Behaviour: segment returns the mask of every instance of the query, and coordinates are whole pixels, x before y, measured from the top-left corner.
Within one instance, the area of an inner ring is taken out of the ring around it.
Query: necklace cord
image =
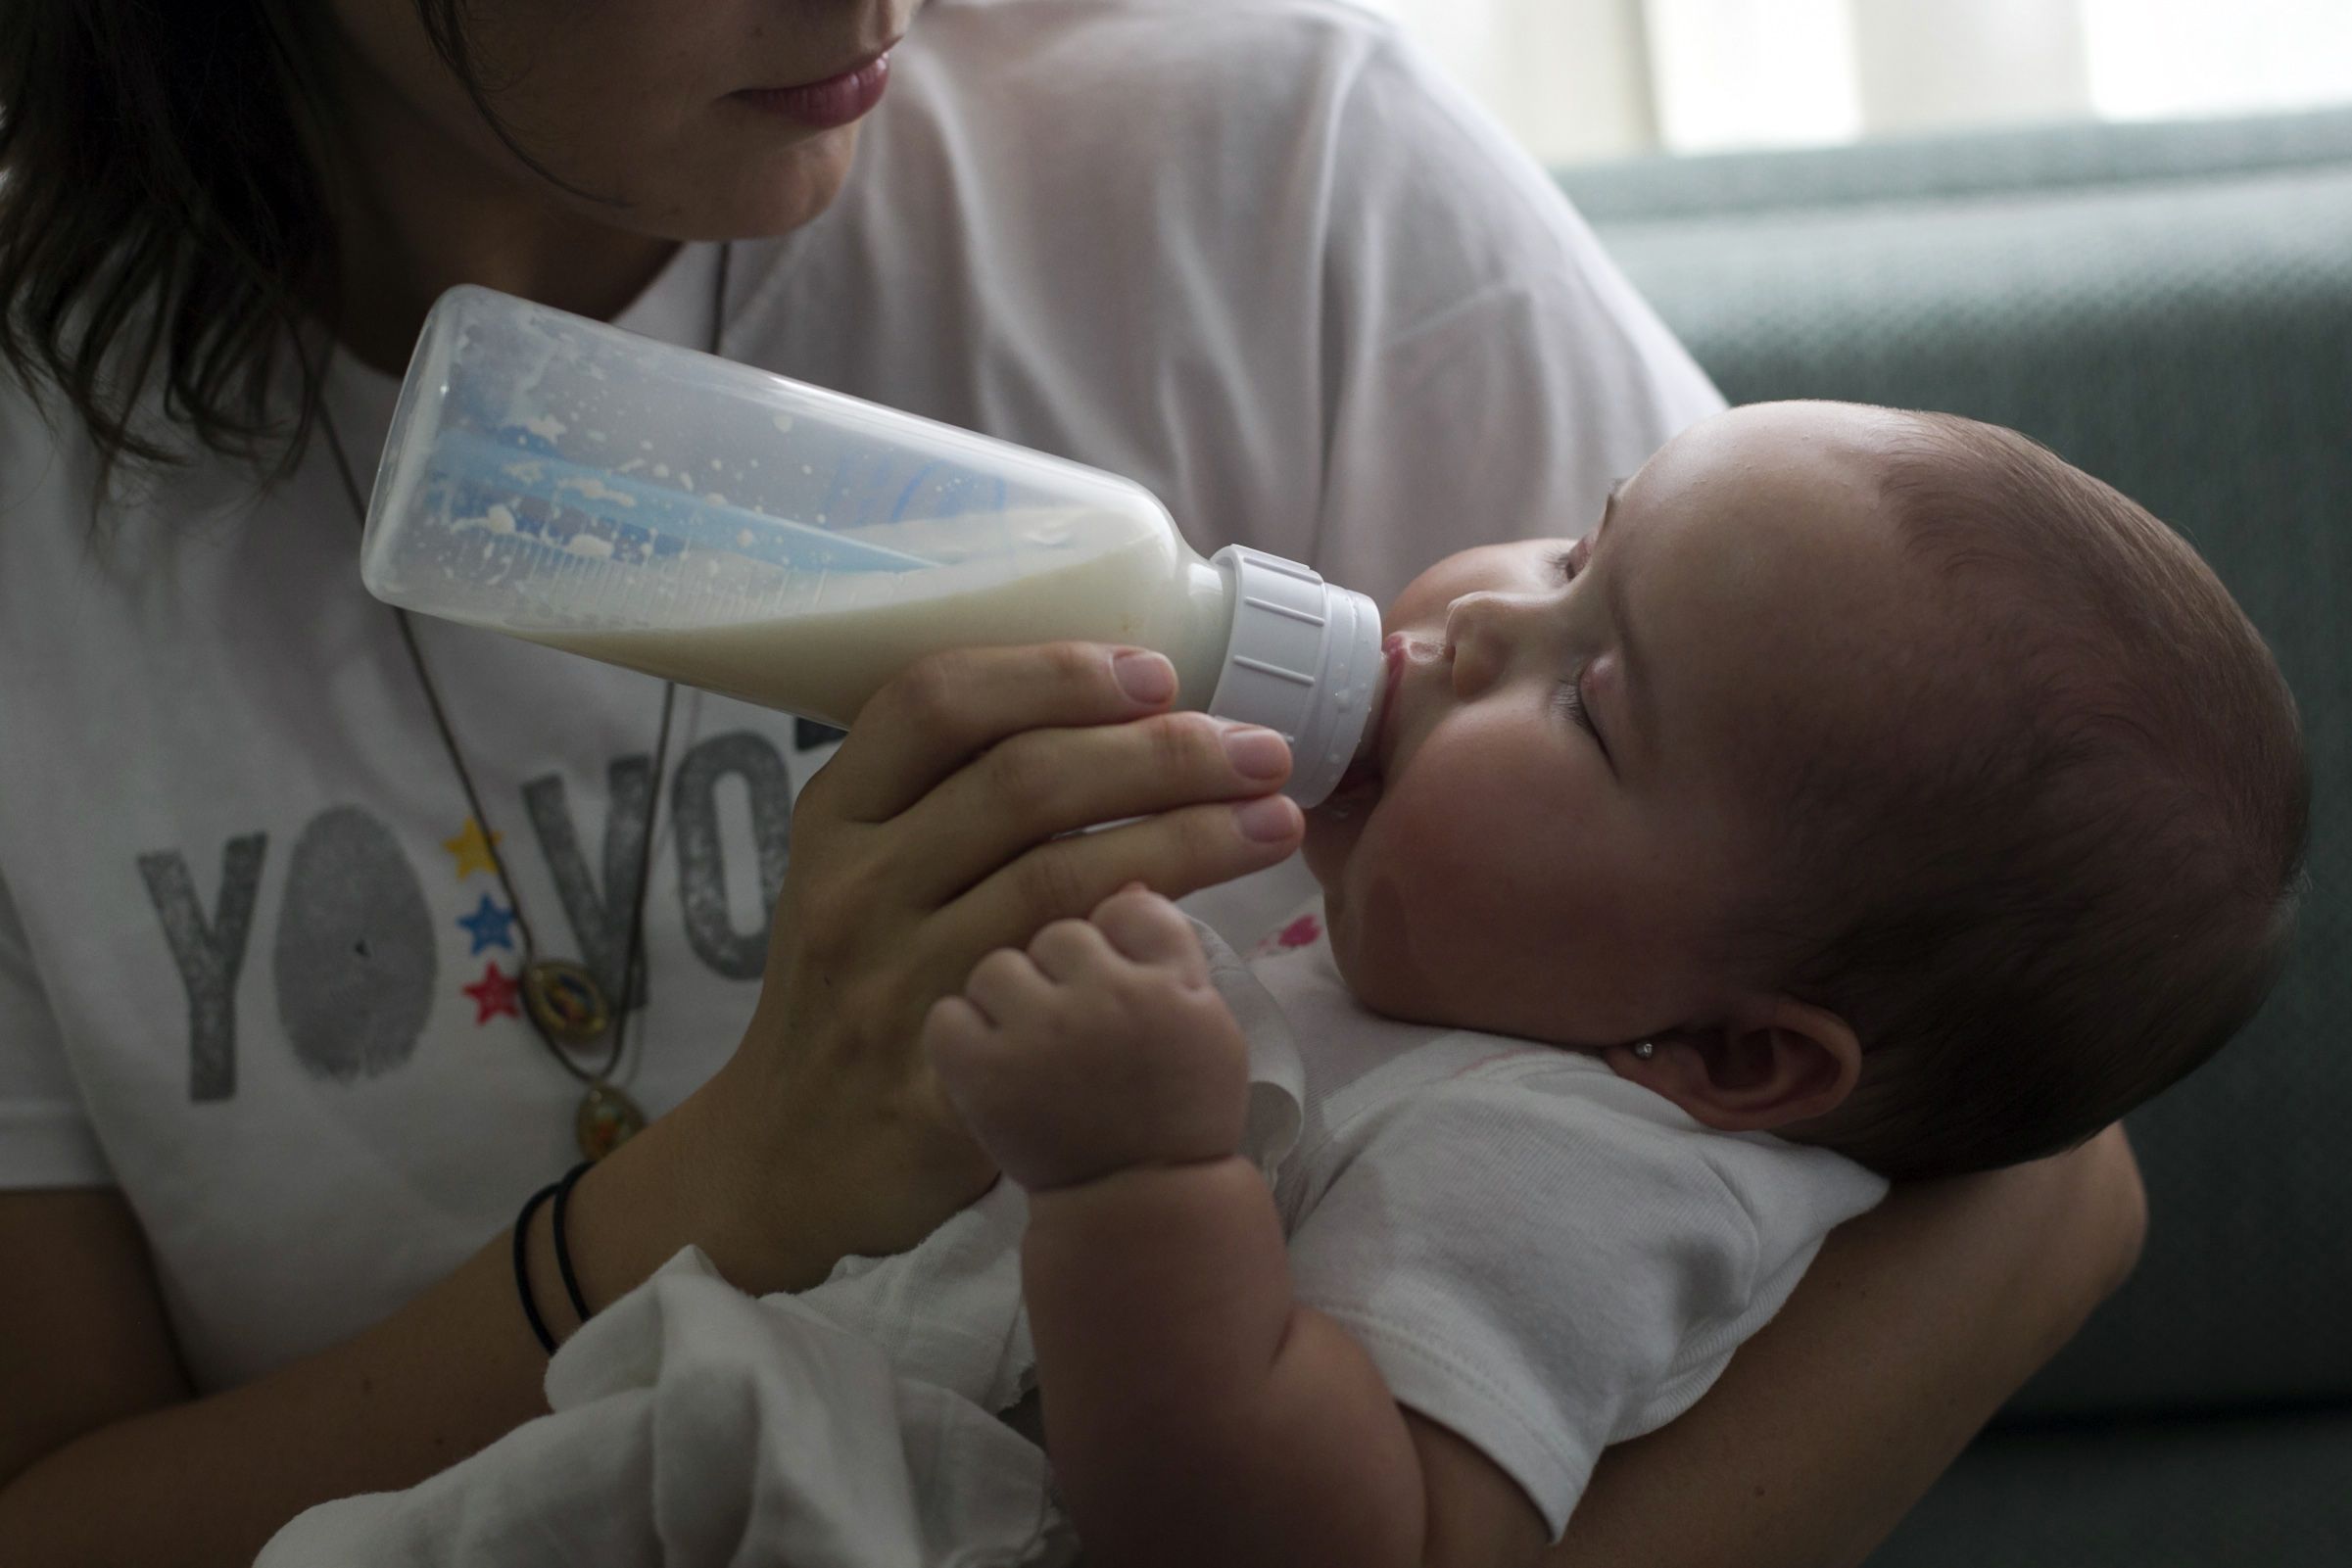
[[[408,658],[445,751],[457,778],[467,805],[521,938],[520,975],[528,976],[538,960],[538,945],[486,812],[407,609],[391,607]],[[648,858],[641,854],[639,885],[626,960],[632,971],[623,974],[623,988],[628,994],[614,1016],[612,1044],[601,1067],[592,1070],[579,1066],[548,1032],[535,1008],[527,1005],[520,1010],[531,1028],[565,1071],[581,1082],[593,1085],[606,1080],[617,1067],[625,1039],[626,1009],[634,999],[634,972],[643,908],[644,881]],[[362,522],[366,511],[331,414],[322,408],[320,422],[346,492]],[[648,841],[653,828],[655,783],[649,789],[644,832]],[[665,689],[663,721],[665,732],[672,689]],[[656,757],[657,771],[664,759]]]

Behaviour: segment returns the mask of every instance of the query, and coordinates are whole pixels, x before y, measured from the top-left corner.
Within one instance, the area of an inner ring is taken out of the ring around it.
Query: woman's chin
[[[702,199],[663,213],[660,222],[668,237],[699,242],[754,239],[788,234],[820,216],[837,200],[850,173],[860,126],[856,123],[781,140],[737,138],[726,145],[724,181],[712,185]]]

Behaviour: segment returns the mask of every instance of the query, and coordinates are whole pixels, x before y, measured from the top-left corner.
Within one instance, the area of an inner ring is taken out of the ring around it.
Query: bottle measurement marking
[[[1316,683],[1314,677],[1310,674],[1244,655],[1236,655],[1230,661],[1231,665],[1267,675],[1297,685],[1311,687]]]
[[[1252,595],[1246,595],[1244,600],[1247,604],[1319,628],[1327,624],[1327,617],[1302,608]]]

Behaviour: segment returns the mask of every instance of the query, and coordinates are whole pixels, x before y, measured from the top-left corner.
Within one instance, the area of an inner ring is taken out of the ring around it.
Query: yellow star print
[[[442,846],[456,858],[456,878],[461,880],[476,871],[495,872],[496,865],[491,852],[503,839],[503,832],[493,832],[486,837],[477,820],[469,816],[460,833],[443,842]]]

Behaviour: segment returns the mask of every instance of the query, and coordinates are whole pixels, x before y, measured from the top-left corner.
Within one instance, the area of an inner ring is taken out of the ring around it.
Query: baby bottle
[[[372,493],[362,546],[362,579],[373,595],[408,609],[498,631],[846,728],[879,686],[923,654],[945,647],[1083,639],[1145,646],[1169,656],[1179,679],[1178,704],[1277,730],[1295,755],[1286,793],[1306,806],[1326,797],[1370,737],[1383,683],[1379,616],[1372,602],[1297,563],[1236,546],[1202,559],[1149,491],[1119,476],[468,285],[447,292],[431,310],[407,374]]]

